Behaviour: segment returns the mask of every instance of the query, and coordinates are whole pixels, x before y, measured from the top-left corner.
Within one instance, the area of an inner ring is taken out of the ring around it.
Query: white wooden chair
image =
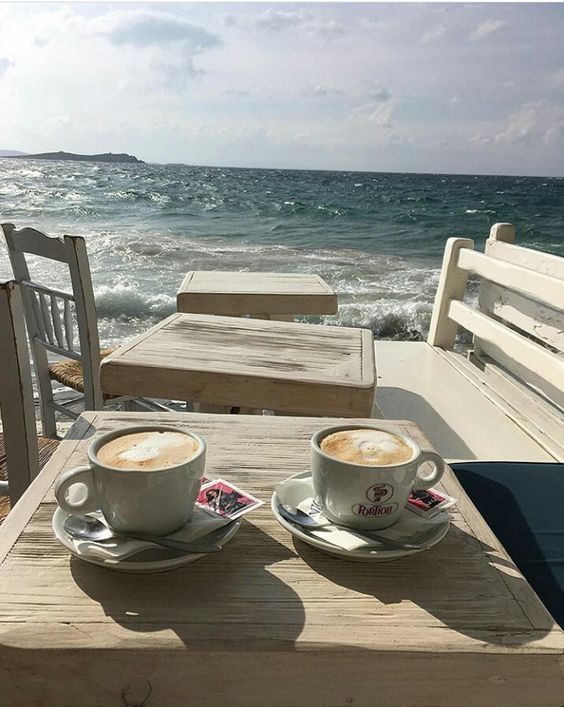
[[[39,471],[49,458],[58,445],[58,441],[37,437],[28,347],[26,339],[22,301],[19,287],[14,281],[0,283],[0,360],[2,367],[2,374],[0,378],[0,411],[2,419],[3,432],[0,436],[0,521],[4,518],[11,506],[13,506]]]
[[[113,350],[100,350],[94,297],[86,247],[84,239],[76,236],[52,237],[32,228],[16,230],[13,224],[2,224],[15,278],[20,284],[28,333],[31,346],[41,403],[44,436],[57,438],[55,411],[74,420],[79,416],[70,406],[81,400],[88,411],[102,409],[105,401],[116,396],[104,396],[100,387],[99,375],[101,359]],[[31,280],[26,255],[34,255],[64,263],[69,267],[72,293],[60,291]],[[52,379],[81,394],[61,404],[53,398]],[[156,403],[138,401],[143,409],[164,410],[168,409]],[[48,352],[57,354],[65,359],[49,363]],[[131,403],[128,399],[115,400],[111,402]]]
[[[51,380],[55,380],[83,394],[85,409],[95,410],[103,408],[103,397],[99,382],[100,352],[95,304],[89,265],[84,239],[77,236],[51,237],[32,228],[17,230],[13,224],[2,224],[15,277],[21,287],[25,316],[33,357],[41,402],[41,409],[44,434],[48,437],[57,437],[55,411],[73,419],[79,415],[67,406],[76,402],[76,398],[63,405],[54,400]],[[56,290],[31,280],[26,255],[34,255],[64,263],[68,266],[73,294]],[[67,360],[52,364],[48,362],[48,351],[57,354]]]

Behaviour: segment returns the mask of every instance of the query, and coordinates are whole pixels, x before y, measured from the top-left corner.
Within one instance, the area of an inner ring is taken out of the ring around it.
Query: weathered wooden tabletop
[[[459,500],[449,532],[440,544],[426,552],[390,563],[352,563],[325,555],[291,537],[273,518],[268,502],[276,482],[308,467],[310,435],[335,421],[329,419],[116,413],[85,413],[0,529],[0,705],[83,705],[212,706],[445,705],[536,705],[561,707],[564,694],[562,668],[564,637],[450,474],[443,486]],[[195,430],[208,441],[208,476],[229,478],[267,502],[246,517],[238,534],[221,553],[210,555],[182,569],[158,575],[122,575],[75,559],[54,539],[50,524],[55,507],[52,485],[61,470],[84,463],[86,448],[96,434],[150,420]],[[379,426],[402,431],[425,443],[415,424],[381,421]]]
[[[165,319],[103,359],[100,372],[101,387],[106,393],[196,401],[212,404],[265,408],[296,414],[323,414],[347,417],[371,415],[376,385],[373,333],[365,329],[259,320],[235,317],[176,313]]]
[[[319,276],[314,274],[213,271],[192,271],[187,273],[177,293],[177,308],[179,312],[237,315],[249,314],[254,315],[316,315],[336,313],[338,308],[337,297],[333,289]]]

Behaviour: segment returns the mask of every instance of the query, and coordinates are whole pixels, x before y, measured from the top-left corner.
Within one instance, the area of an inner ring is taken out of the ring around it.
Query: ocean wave
[[[106,345],[135,334],[174,311],[176,290],[188,270],[223,270],[316,273],[328,282],[339,295],[339,315],[322,320],[328,323],[369,327],[378,338],[424,339],[427,333],[446,238],[459,234],[461,214],[465,214],[463,235],[473,239],[481,251],[491,224],[496,220],[516,223],[518,244],[560,254],[564,251],[561,204],[564,198],[564,181],[528,178],[265,170],[245,170],[177,165],[104,165],[85,163],[53,163],[37,161],[24,163],[9,160],[0,163],[0,190],[3,219],[20,226],[34,226],[54,236],[69,232],[85,236],[97,298],[101,340]],[[51,285],[65,290],[68,284],[50,263],[40,273]],[[0,269],[9,276],[9,264],[0,246]],[[470,282],[470,293],[476,297],[475,283]]]
[[[163,318],[174,312],[176,307],[175,297],[164,294],[148,294],[142,291],[138,285],[128,284],[120,284],[113,286],[102,286],[95,289],[95,298],[98,317],[104,319],[124,319]]]
[[[421,341],[425,339],[428,333],[432,309],[432,302],[417,302],[393,299],[389,297],[378,301],[366,302],[343,302],[339,304],[339,312],[335,315],[323,317],[322,320],[324,324],[366,328],[371,330],[377,339]]]

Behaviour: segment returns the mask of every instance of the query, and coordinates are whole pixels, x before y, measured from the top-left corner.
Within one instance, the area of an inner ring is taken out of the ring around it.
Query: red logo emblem
[[[384,483],[371,486],[366,492],[366,498],[373,503],[381,503],[390,500],[393,495],[394,491],[393,487]]]

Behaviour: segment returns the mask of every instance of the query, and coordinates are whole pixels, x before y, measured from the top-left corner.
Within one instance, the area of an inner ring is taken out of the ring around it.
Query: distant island
[[[62,151],[32,154],[25,153],[13,154],[13,151],[4,150],[0,152],[0,157],[8,157],[14,159],[30,159],[53,160],[76,161],[87,161],[92,162],[115,163],[146,164],[141,160],[126,153],[107,153],[92,155],[85,155],[66,152]],[[11,152],[12,154],[5,154]]]

